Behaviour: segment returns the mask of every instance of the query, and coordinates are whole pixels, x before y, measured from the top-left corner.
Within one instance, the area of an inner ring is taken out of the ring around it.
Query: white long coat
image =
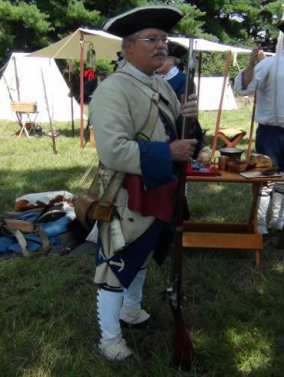
[[[90,105],[90,117],[95,133],[97,151],[101,162],[107,168],[99,170],[102,193],[114,170],[141,175],[140,152],[138,144],[134,141],[135,135],[143,129],[148,117],[151,105],[151,98],[130,81],[115,73],[102,82],[94,93]],[[125,189],[121,188],[114,203],[121,218],[122,229],[127,242],[131,242],[141,235],[153,222],[155,218],[151,216],[143,217],[137,212],[130,211],[127,205],[128,195]],[[150,77],[139,71],[130,64],[126,62],[120,70],[137,78],[146,85],[158,92],[169,102],[168,106],[163,105],[168,116],[174,125],[180,111],[180,104],[174,92],[168,83],[157,75]],[[112,286],[120,286],[119,282],[106,263],[97,267],[95,279],[96,283],[106,283]],[[100,222],[99,227],[103,245],[103,251],[106,259],[110,258],[114,251],[110,236],[110,223]],[[162,121],[158,118],[151,141],[167,141],[170,137],[166,134]]]

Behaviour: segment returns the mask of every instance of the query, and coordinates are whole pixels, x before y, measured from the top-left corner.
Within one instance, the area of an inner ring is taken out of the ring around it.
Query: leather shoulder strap
[[[117,76],[119,76],[125,78],[151,98],[152,102],[152,107],[156,104],[158,108],[157,115],[158,118],[158,114],[159,110],[166,116],[172,125],[174,129],[174,125],[171,120],[170,121],[172,115],[173,109],[173,108],[170,102],[166,104],[167,100],[163,98],[163,96],[157,91],[153,89],[146,85],[146,84],[135,77],[127,73],[122,71],[120,71],[113,73]],[[149,117],[150,115],[152,110],[152,108],[149,113]],[[150,123],[148,126],[150,127]]]
[[[143,128],[142,131],[137,134],[136,137],[137,140],[150,140],[152,136],[155,126],[157,122],[158,116],[159,111],[158,106],[160,99],[160,94],[152,89],[148,86],[133,76],[124,72],[119,71],[114,74],[117,76],[122,77],[130,82],[142,91],[151,98],[151,105],[146,123]]]
[[[116,74],[129,80],[146,94],[151,97],[151,105],[148,117],[146,122],[141,132],[140,132],[134,137],[138,140],[143,140],[147,141],[151,140],[154,129],[157,122],[159,110],[158,107],[159,98],[159,94],[151,89],[141,82],[140,82],[130,75],[125,74],[121,72],[116,73]],[[107,206],[111,205],[115,199],[118,192],[123,183],[125,177],[125,173],[116,171],[113,175],[104,193],[99,201],[100,205]],[[98,172],[98,168],[95,175],[88,192],[93,195],[98,196],[99,195]]]

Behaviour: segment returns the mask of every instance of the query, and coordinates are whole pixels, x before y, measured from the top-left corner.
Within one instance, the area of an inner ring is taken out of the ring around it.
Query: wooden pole
[[[14,103],[14,101],[10,90],[6,79],[3,73],[3,76],[2,76],[4,80],[9,96],[11,103]],[[21,130],[22,130],[24,126],[22,120],[22,119],[19,113],[17,112],[15,112],[18,120],[19,126],[20,124]]]
[[[75,135],[74,120],[74,112],[73,95],[73,61],[70,60],[68,63],[69,79],[70,96],[71,104],[71,117],[72,133],[73,137]]]
[[[55,141],[56,136],[54,131],[51,117],[50,112],[49,104],[48,99],[45,82],[43,72],[41,67],[41,74],[43,86],[45,98],[47,111],[49,120],[50,131],[53,145],[53,150],[54,154],[57,154],[56,143],[56,139]]]
[[[216,152],[218,134],[220,125],[222,110],[223,103],[225,90],[227,83],[228,73],[230,65],[231,57],[232,54],[230,50],[227,53],[226,63],[223,76],[223,83],[220,101],[219,106],[216,123],[214,136],[213,141],[211,156],[212,160],[214,158],[215,150]]]
[[[19,84],[19,80],[17,66],[16,58],[14,55],[13,60],[14,65],[15,79],[16,83],[17,99],[19,103],[21,100]],[[23,126],[23,122],[22,115],[21,113],[17,113],[17,117],[21,126],[21,129]],[[20,132],[19,137],[21,134]],[[26,129],[25,130],[26,132]],[[27,135],[27,132],[26,133]]]
[[[80,37],[80,111],[80,147],[83,148],[84,146],[84,35],[82,31],[81,30]]]
[[[252,143],[253,132],[254,128],[255,115],[256,105],[257,93],[255,90],[253,101],[253,106],[251,119],[250,130],[248,144],[247,155],[248,159],[251,155]]]
[[[201,75],[202,59],[202,51],[199,51],[198,60],[198,83],[197,88],[198,102],[197,101],[198,108],[198,112],[199,110],[199,104],[200,96],[201,80]]]
[[[19,82],[18,74],[17,69],[17,65],[15,55],[13,58],[14,68],[15,74],[16,86],[17,94],[18,102],[20,102],[20,97]]]

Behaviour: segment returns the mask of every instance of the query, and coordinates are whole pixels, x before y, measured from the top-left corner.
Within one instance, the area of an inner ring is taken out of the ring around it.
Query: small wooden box
[[[37,103],[27,103],[18,102],[14,103],[11,103],[11,107],[12,111],[18,112],[21,113],[35,113],[37,110]]]

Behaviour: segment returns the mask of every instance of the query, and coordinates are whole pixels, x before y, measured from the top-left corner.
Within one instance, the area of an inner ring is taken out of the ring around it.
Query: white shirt
[[[168,81],[169,80],[174,77],[179,73],[179,70],[176,66],[172,68],[169,72],[162,76],[164,79]]]
[[[254,70],[254,78],[248,86],[246,90],[242,89],[242,78],[243,70],[236,76],[234,87],[236,91],[245,96],[253,93],[257,87],[257,100],[255,120],[259,123],[269,125],[279,126],[284,128],[284,55],[283,53],[279,56],[267,57],[257,64]]]

